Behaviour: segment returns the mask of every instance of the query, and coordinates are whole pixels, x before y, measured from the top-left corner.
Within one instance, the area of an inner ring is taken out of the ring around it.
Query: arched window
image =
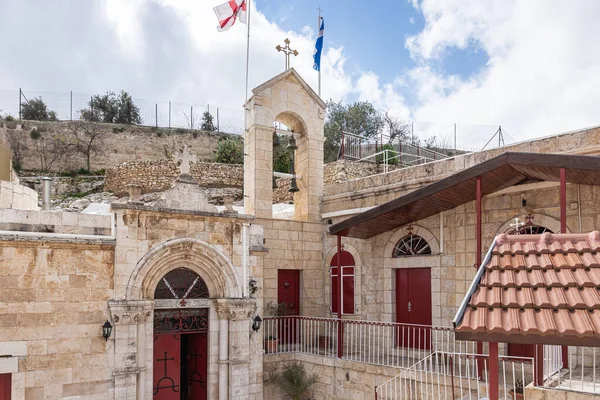
[[[401,238],[397,243],[394,249],[392,257],[396,258],[403,257],[413,256],[428,255],[432,254],[431,248],[428,242],[420,236],[410,233],[409,234]]]
[[[341,252],[342,286],[342,314],[354,314],[355,310],[355,262],[352,254],[347,251],[342,250]],[[331,277],[330,281],[331,285],[331,312],[337,314],[340,297],[339,293],[338,256],[337,252],[333,257],[330,264],[330,273]]]
[[[518,234],[522,235],[523,234],[542,234],[546,232],[550,233],[554,233],[549,229],[543,226],[531,224],[527,224],[521,227],[520,227],[518,231],[514,228],[509,229],[506,233],[511,235]]]
[[[197,274],[191,270],[183,267],[168,272],[159,282],[155,290],[154,299],[188,299],[209,298],[209,291],[203,279]]]

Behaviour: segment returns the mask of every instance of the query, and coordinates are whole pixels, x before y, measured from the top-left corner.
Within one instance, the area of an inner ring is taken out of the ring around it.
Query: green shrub
[[[294,400],[300,400],[305,393],[317,382],[318,378],[317,374],[308,375],[305,368],[304,364],[297,361],[292,361],[284,366],[283,370],[280,372],[273,373],[268,382],[272,383],[277,387],[288,395]]]
[[[36,140],[40,139],[42,135],[41,134],[37,129],[30,131],[30,135],[31,139]]]
[[[233,164],[243,164],[244,160],[243,149],[243,142],[240,140],[227,138],[219,141],[216,152],[214,161],[218,163]]]
[[[4,117],[4,120],[7,122],[14,122],[15,120],[15,119],[12,115],[8,114]]]
[[[397,154],[395,151],[393,152],[388,152],[388,164],[391,165],[397,165],[399,162],[399,157],[398,159]],[[394,150],[394,149],[392,145],[389,143],[383,145],[381,151],[386,150]],[[381,154],[376,157],[376,162],[379,163],[383,163],[384,161],[384,154]]]
[[[80,168],[77,172],[77,174],[82,175],[87,175],[89,174],[89,170],[85,168]]]

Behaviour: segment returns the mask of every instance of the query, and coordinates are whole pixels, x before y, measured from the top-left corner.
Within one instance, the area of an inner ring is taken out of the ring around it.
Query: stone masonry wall
[[[162,191],[170,187],[179,175],[179,168],[175,162],[165,159],[160,160],[127,162],[107,171],[104,184],[105,190],[113,192],[120,196],[128,193],[127,185],[134,184],[141,185],[143,193]],[[198,182],[201,187],[243,187],[243,165],[237,165],[199,162],[191,164],[191,174]]]
[[[27,187],[14,183],[6,181],[0,181],[0,209],[4,208],[9,209],[34,210],[38,209],[38,195],[36,191]]]
[[[108,318],[106,302],[114,291],[112,282],[114,247],[107,245],[52,243],[35,243],[7,241],[0,237],[0,278],[2,285],[0,292],[0,340],[4,355],[19,355],[17,372],[13,370],[13,398],[42,399],[77,398],[106,399],[109,388],[108,382],[112,377],[107,368],[107,343],[102,336],[101,326]]]
[[[124,162],[135,160],[154,160],[169,157],[184,145],[188,145],[198,156],[201,161],[212,161],[219,139],[233,136],[225,133],[196,131],[190,134],[189,130],[171,129],[113,124],[97,124],[102,134],[99,140],[104,151],[100,154],[93,155],[91,161],[92,170],[108,169],[119,165]],[[21,168],[28,170],[37,170],[41,168],[36,143],[31,137],[31,132],[35,129],[43,135],[55,134],[64,135],[70,131],[68,121],[62,122],[16,121],[12,122],[0,121],[0,142],[9,144],[8,135],[20,139],[20,143],[25,147]],[[51,171],[76,171],[87,166],[83,155],[76,155],[72,157],[62,157],[51,165]]]

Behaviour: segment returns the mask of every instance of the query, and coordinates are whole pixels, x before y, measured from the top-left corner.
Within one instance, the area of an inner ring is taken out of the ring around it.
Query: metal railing
[[[335,318],[326,318],[295,316],[265,317],[263,324],[264,345],[266,354],[297,352],[328,357],[337,357],[352,361],[399,368],[408,368],[416,362],[432,353],[437,351],[471,353],[476,351],[476,342],[457,341],[451,328],[383,322],[352,320],[339,320]]]
[[[600,394],[600,354],[600,348],[588,347],[580,347],[570,346],[568,349],[568,369],[562,369],[562,353],[559,351],[561,346],[544,346],[544,376],[545,380],[544,385],[557,389],[589,393]]]
[[[490,397],[489,355],[446,352],[435,352],[416,363],[398,375],[375,388],[375,396],[376,400],[458,399],[481,399]],[[515,393],[533,381],[533,358],[499,357],[498,362],[498,393],[500,399],[515,399]],[[479,376],[479,370],[484,371],[483,376]]]

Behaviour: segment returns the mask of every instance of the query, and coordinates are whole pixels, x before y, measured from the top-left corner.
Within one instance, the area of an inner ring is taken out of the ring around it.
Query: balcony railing
[[[383,322],[351,320],[339,320],[335,318],[324,318],[297,316],[265,317],[263,331],[266,354],[295,352],[330,357],[336,357],[352,361],[394,367],[407,368],[434,352],[449,352],[474,353],[476,349],[476,342],[457,341],[451,328]]]

